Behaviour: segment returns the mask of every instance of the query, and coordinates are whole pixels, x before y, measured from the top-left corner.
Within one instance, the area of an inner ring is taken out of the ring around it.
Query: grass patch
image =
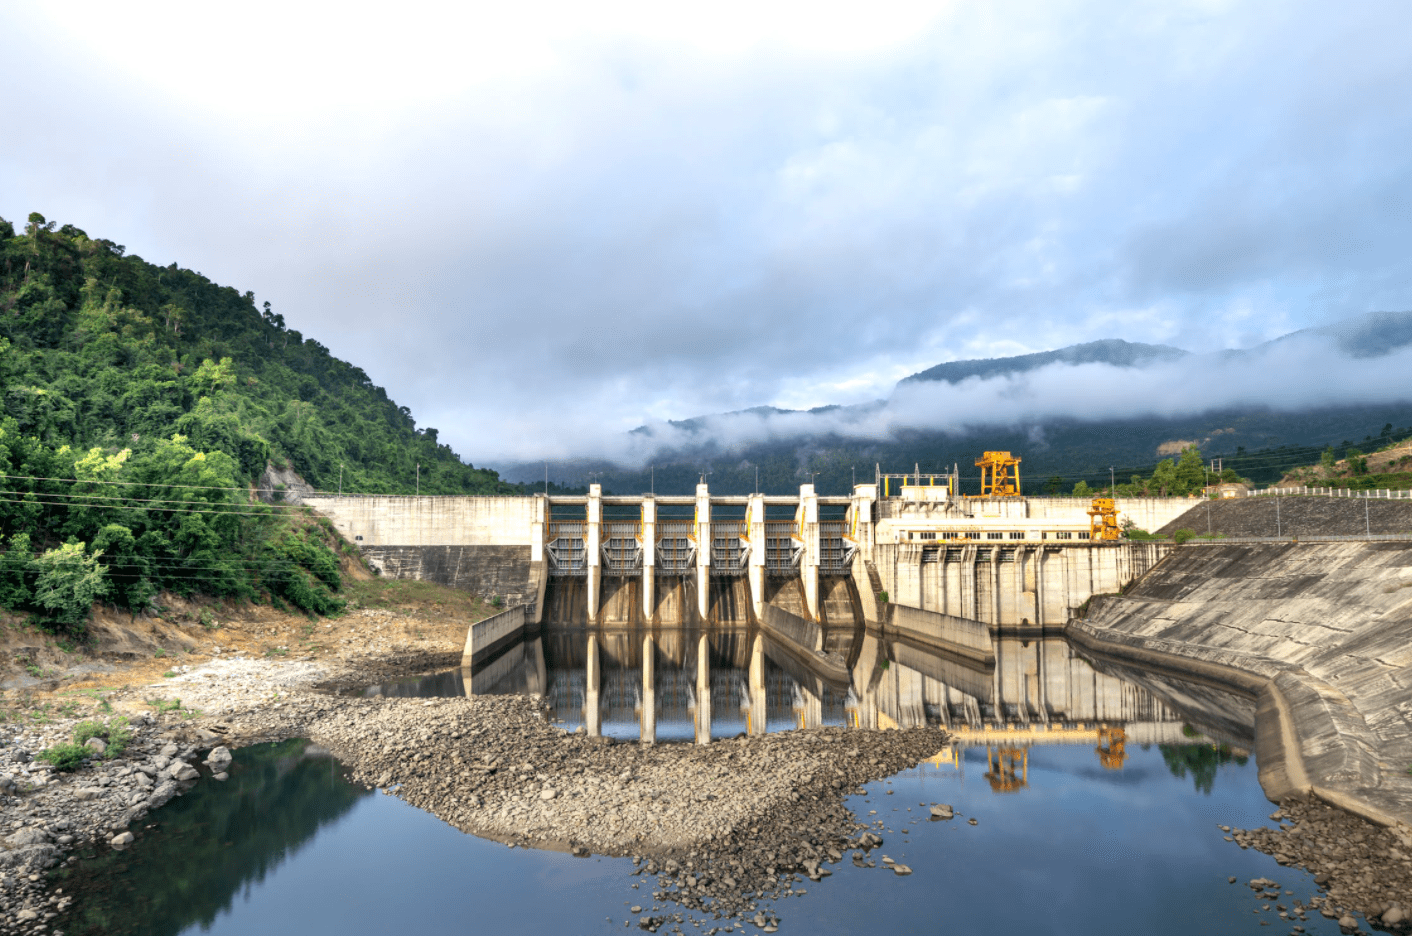
[[[80,767],[90,754],[89,750],[81,744],[69,742],[63,742],[39,752],[35,757],[50,764],[57,770],[61,772],[70,772]]]
[[[150,707],[158,714],[162,714],[180,710],[182,704],[179,698],[170,700],[160,697],[153,697],[145,700],[146,704]]]
[[[103,756],[108,759],[119,756],[128,746],[132,738],[132,732],[128,726],[128,718],[118,717],[103,722],[95,721],[84,721],[75,726],[73,733],[74,743],[82,745],[92,737],[99,737],[106,743],[107,747]]]

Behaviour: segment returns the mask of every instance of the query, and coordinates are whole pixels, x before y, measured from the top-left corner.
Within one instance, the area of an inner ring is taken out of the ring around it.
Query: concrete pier
[[[640,730],[640,741],[644,744],[654,744],[656,739],[656,712],[655,667],[656,645],[653,637],[646,636],[643,643]]]
[[[707,635],[703,632],[697,640],[697,668],[695,692],[696,705],[695,716],[695,731],[696,743],[703,745],[709,744],[711,739],[712,711],[710,656],[710,643]]]
[[[749,702],[748,733],[752,735],[762,735],[766,732],[767,716],[767,701],[765,681],[765,660],[763,637],[757,634],[753,640],[749,661],[748,678]]]
[[[602,714],[600,698],[601,682],[601,668],[597,634],[590,634],[587,641],[584,704],[585,731],[589,737],[601,737],[601,726]]]

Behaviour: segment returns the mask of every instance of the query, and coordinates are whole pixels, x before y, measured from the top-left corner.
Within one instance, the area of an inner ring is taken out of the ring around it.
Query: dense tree
[[[519,490],[464,462],[429,429],[423,430],[363,372],[292,329],[266,304],[176,265],[158,267],[72,225],[60,226],[35,211],[21,233],[0,218],[0,560],[0,605],[29,612],[48,625],[77,634],[93,599],[107,599],[136,612],[162,591],[282,600],[311,613],[337,609],[338,567],[331,531],[301,513],[255,502],[250,490],[267,466],[292,467],[317,488],[332,488],[341,475],[345,492],[412,493],[420,462],[422,494],[493,494]]]

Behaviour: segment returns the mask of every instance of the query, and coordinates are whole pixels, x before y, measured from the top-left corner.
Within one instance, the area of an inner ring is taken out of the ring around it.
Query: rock
[[[968,818],[968,824],[974,826],[978,824],[978,820],[975,818]]]
[[[1387,925],[1394,925],[1402,922],[1407,918],[1404,912],[1398,905],[1394,905],[1383,913],[1381,917],[1382,922]]]
[[[1329,882],[1330,878],[1328,874],[1324,873],[1314,875],[1313,882],[1318,886],[1324,886]]]
[[[157,754],[152,759],[152,763],[158,772],[166,770],[173,759],[169,756],[164,754]]]
[[[233,756],[227,747],[221,746],[213,749],[207,756],[205,763],[210,766],[212,770],[217,772],[223,771],[230,765],[233,760]]]
[[[630,908],[630,912],[636,914],[641,914],[642,910],[641,906],[635,905]]]
[[[557,796],[557,792],[551,788],[545,788],[540,792],[539,797],[541,801],[547,801],[552,800]]]
[[[133,776],[133,781],[140,788],[152,788],[154,780],[144,772],[138,771]]]
[[[952,806],[948,804],[935,804],[930,807],[931,818],[947,820],[954,818],[954,811]]]
[[[0,793],[9,794],[13,794],[17,787],[14,777],[9,775],[0,775]]]
[[[147,802],[147,809],[156,809],[163,805],[177,794],[177,785],[170,780],[165,780],[156,786]]]
[[[31,827],[22,829],[8,836],[5,841],[12,848],[34,845],[40,845],[48,842],[49,836],[43,829]]]
[[[28,922],[37,919],[39,915],[37,911],[30,909],[23,909],[17,912],[16,917],[17,920],[23,922]]]
[[[172,775],[172,779],[181,782],[196,780],[199,776],[197,769],[188,764],[179,761],[180,765]]]
[[[1343,932],[1350,933],[1356,931],[1358,927],[1357,920],[1350,915],[1345,914],[1338,919],[1338,925]]]
[[[111,846],[120,848],[132,843],[135,839],[134,834],[130,831],[125,831],[120,834],[113,837],[110,841]]]
[[[84,801],[95,799],[100,797],[103,791],[99,788],[93,787],[84,787],[74,790],[73,797],[75,800]]]
[[[211,779],[218,781],[225,781],[229,779],[229,773],[222,771],[213,774]]]
[[[172,758],[176,756],[179,750],[177,743],[169,742],[163,746],[159,753],[162,757]]]
[[[913,873],[911,868],[907,865],[894,863],[892,869],[896,875],[901,876],[909,875]]]
[[[1237,878],[1235,876],[1228,877],[1228,883],[1233,884],[1237,882]]]
[[[85,748],[99,755],[105,754],[107,748],[107,744],[102,738],[96,737],[91,737],[85,743]]]

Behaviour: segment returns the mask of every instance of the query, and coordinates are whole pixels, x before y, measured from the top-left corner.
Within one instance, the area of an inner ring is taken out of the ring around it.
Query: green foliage
[[[241,293],[174,264],[161,268],[69,225],[31,222],[20,236],[0,238],[0,372],[5,390],[0,412],[14,419],[21,434],[49,443],[116,451],[131,445],[135,457],[156,441],[181,433],[198,451],[226,453],[242,479],[254,480],[270,461],[291,466],[316,488],[335,488],[341,463],[345,491],[412,493],[420,462],[423,494],[484,494],[517,491],[490,472],[463,463],[430,427],[418,429],[407,408],[398,406],[358,368],[331,356],[326,347],[294,330],[266,304],[261,312],[252,293]]]
[[[1346,456],[1350,471],[1355,477],[1367,475],[1369,470],[1367,459],[1363,452],[1356,448],[1352,448],[1347,451]]]
[[[1189,529],[1183,528],[1175,531],[1172,537],[1178,545],[1186,543],[1197,536],[1196,531]]]
[[[1150,533],[1135,526],[1129,526],[1123,530],[1123,536],[1129,540],[1142,542],[1149,541],[1155,541],[1165,539],[1161,535]]]
[[[1081,480],[1073,487],[1073,496],[1082,498],[1093,496],[1094,491],[1086,482]]]
[[[1196,791],[1207,795],[1211,793],[1219,766],[1232,762],[1243,766],[1247,761],[1247,755],[1235,753],[1228,744],[1222,743],[1218,745],[1179,745],[1161,744],[1159,749],[1168,768],[1174,777],[1183,778],[1191,774]]]
[[[152,708],[156,713],[161,714],[180,710],[182,704],[180,699],[167,699],[160,697],[153,697],[145,700],[148,706]]]
[[[491,602],[492,607],[499,609],[504,608],[504,600],[501,596],[497,595],[492,597]]]
[[[877,597],[879,602],[886,604],[890,600],[888,592],[885,590],[878,593]]]
[[[48,762],[57,770],[61,772],[68,772],[77,769],[89,757],[91,752],[80,743],[62,742],[37,753],[36,758]]]
[[[1327,472],[1331,472],[1335,469],[1336,463],[1336,457],[1332,445],[1323,451],[1320,457],[1320,466]]]
[[[106,569],[98,564],[98,556],[86,554],[84,543],[69,543],[47,551],[33,562],[37,574],[34,589],[34,602],[52,612],[55,621],[65,632],[80,633],[94,601],[109,592],[109,584],[105,577]]]
[[[105,722],[91,721],[84,721],[75,726],[72,737],[75,744],[82,745],[91,738],[98,737],[105,741],[107,747],[103,756],[110,759],[119,756],[131,742],[132,734],[126,717],[116,717]]]
[[[341,609],[337,534],[286,508],[271,508],[253,499],[249,491],[270,463],[294,469],[317,488],[334,487],[342,464],[344,491],[411,493],[420,467],[423,494],[486,494],[519,492],[492,472],[468,466],[359,370],[292,330],[266,305],[173,264],[162,269],[69,225],[59,227],[35,212],[19,236],[1,219],[0,270],[0,473],[8,476],[0,516],[0,607],[39,614],[48,627],[78,635],[94,600],[104,599],[135,613],[147,610],[162,591],[272,601],[320,615]]]

